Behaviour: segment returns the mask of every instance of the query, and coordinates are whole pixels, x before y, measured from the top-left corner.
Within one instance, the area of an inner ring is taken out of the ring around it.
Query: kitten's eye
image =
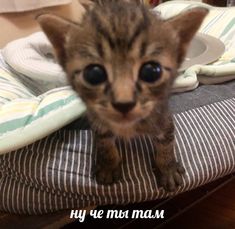
[[[152,83],[156,81],[161,78],[162,72],[162,68],[160,64],[155,62],[149,62],[142,65],[142,66],[139,73],[139,77],[142,81],[150,83]]]
[[[90,84],[96,86],[94,85],[98,85],[106,81],[107,79],[107,75],[105,70],[102,66],[98,65],[90,65],[86,67],[83,74],[83,78]]]

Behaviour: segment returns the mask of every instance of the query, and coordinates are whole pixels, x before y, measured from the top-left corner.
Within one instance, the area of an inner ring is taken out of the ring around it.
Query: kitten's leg
[[[97,182],[103,184],[110,184],[119,180],[120,178],[120,169],[121,159],[119,155],[119,153],[115,145],[115,141],[114,137],[108,136],[102,135],[97,135],[96,137],[97,149],[96,172],[95,173]]]
[[[175,160],[173,149],[174,149],[174,128],[173,123],[170,123],[168,127],[161,136],[154,137],[153,140],[155,146],[156,152],[156,156],[155,161],[157,169],[157,177],[159,176],[160,181],[160,185],[163,186],[165,190],[170,191],[174,191],[178,186],[182,185],[182,176],[185,172],[184,168]]]

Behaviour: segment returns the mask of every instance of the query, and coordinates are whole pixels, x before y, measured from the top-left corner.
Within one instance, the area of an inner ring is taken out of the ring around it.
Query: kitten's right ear
[[[178,63],[181,64],[181,63],[184,59],[186,52],[191,40],[192,40],[197,31],[200,27],[204,19],[208,13],[208,9],[200,7],[196,7],[189,10],[185,11],[174,17],[167,20],[166,19],[166,23],[171,25],[171,30],[173,29],[175,30],[180,41],[179,43],[178,52]]]
[[[65,52],[65,46],[67,35],[70,29],[75,26],[73,23],[68,20],[65,19],[55,15],[46,13],[48,14],[42,14],[37,16],[36,19],[40,25],[42,29],[47,36],[54,48],[59,62],[62,66],[64,66],[66,57]]]

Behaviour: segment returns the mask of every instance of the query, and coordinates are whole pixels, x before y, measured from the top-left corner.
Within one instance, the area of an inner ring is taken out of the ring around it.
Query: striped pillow
[[[36,96],[27,88],[9,71],[3,67],[0,66],[0,154],[6,153],[22,147],[44,137],[67,124],[75,119],[84,112],[85,107],[81,100],[76,95],[72,89],[69,86],[53,89],[43,94]]]

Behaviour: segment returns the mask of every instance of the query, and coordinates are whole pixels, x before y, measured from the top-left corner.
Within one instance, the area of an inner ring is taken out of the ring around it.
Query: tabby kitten
[[[118,180],[120,176],[120,166],[121,160],[114,141],[118,137],[127,139],[143,134],[151,136],[156,150],[156,156],[155,163],[160,175],[160,184],[167,190],[172,191],[182,183],[182,176],[184,169],[175,159],[173,154],[174,138],[174,127],[171,115],[168,108],[168,100],[172,84],[177,74],[177,70],[184,59],[185,53],[191,40],[198,29],[207,13],[207,9],[199,8],[194,8],[168,20],[162,20],[155,15],[139,1],[129,0],[95,0],[91,1],[84,1],[85,12],[81,22],[75,22],[50,14],[39,15],[37,19],[46,34],[54,47],[59,62],[67,74],[69,82],[85,103],[87,107],[87,114],[93,130],[96,135],[97,147],[97,155],[96,176],[97,182],[104,184],[110,184]]]

